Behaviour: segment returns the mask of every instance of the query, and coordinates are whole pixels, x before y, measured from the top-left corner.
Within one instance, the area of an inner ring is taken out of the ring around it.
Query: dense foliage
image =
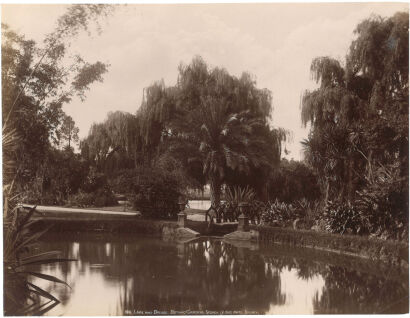
[[[93,124],[88,135],[80,144],[81,154],[74,154],[73,146],[78,140],[78,129],[72,119],[61,108],[76,95],[82,99],[92,83],[101,80],[108,66],[100,62],[90,64],[78,56],[68,58],[67,52],[68,38],[87,28],[89,21],[108,12],[106,6],[72,6],[59,21],[56,31],[47,36],[42,47],[2,25],[2,65],[4,176],[6,190],[13,188],[24,194],[19,199],[34,203],[83,206],[100,206],[116,204],[114,192],[125,194],[144,215],[151,217],[175,217],[177,197],[188,189],[200,189],[209,183],[212,203],[226,218],[237,219],[239,201],[250,201],[249,217],[257,223],[261,217],[268,223],[278,222],[285,226],[298,219],[310,220],[315,219],[330,232],[365,234],[388,238],[405,238],[408,231],[408,13],[398,13],[390,18],[371,17],[358,25],[355,32],[356,36],[343,63],[329,57],[320,57],[313,60],[311,67],[312,75],[320,86],[315,90],[305,92],[302,99],[302,123],[311,127],[309,136],[303,143],[305,150],[305,162],[281,160],[282,144],[288,136],[288,131],[271,127],[272,111],[272,98],[270,90],[257,88],[255,79],[245,72],[237,78],[220,67],[211,68],[199,57],[195,57],[189,65],[180,64],[177,84],[168,88],[161,80],[144,89],[142,102],[135,114],[117,111],[109,113],[105,122]],[[221,204],[224,187],[226,201]],[[322,207],[322,214],[317,214],[318,207]]]
[[[379,236],[386,238],[404,239],[408,239],[408,229],[409,225],[408,220],[408,182],[404,178],[399,176],[399,169],[390,169],[380,166],[366,179],[366,186],[362,190],[358,192],[355,202],[355,207],[366,217],[363,223],[367,228],[367,232]]]
[[[26,39],[12,30],[6,25],[2,24],[2,112],[3,136],[7,136],[6,141],[13,143],[13,148],[5,144],[4,159],[5,170],[4,179],[5,184],[12,184],[18,192],[24,191],[24,187],[34,184],[45,183],[43,171],[51,167],[46,165],[55,157],[54,148],[66,145],[69,149],[77,139],[77,129],[72,119],[64,113],[62,109],[63,105],[70,102],[75,95],[84,100],[85,93],[93,82],[102,80],[102,76],[107,70],[107,65],[100,62],[91,64],[85,61],[79,56],[69,56],[67,48],[70,43],[70,39],[82,30],[87,29],[90,21],[98,21],[98,16],[106,14],[111,10],[111,6],[101,5],[73,5],[57,22],[57,27],[55,31],[47,35],[42,45]],[[57,167],[53,165],[51,169]]]
[[[408,236],[408,211],[402,210],[403,200],[406,196],[408,189],[403,187],[403,181],[397,176],[398,171],[387,170],[382,166],[372,172],[371,176],[367,178],[367,184],[362,190],[358,191],[356,199],[351,203],[350,202],[344,203],[328,201],[325,207],[323,215],[317,215],[317,223],[321,225],[329,232],[342,234],[346,233],[376,236],[385,239],[407,240]]]
[[[69,196],[76,193],[83,186],[89,171],[88,163],[83,160],[79,154],[75,154],[72,149],[67,148],[63,150],[59,150],[54,148],[49,148],[46,154],[43,163],[36,172],[36,178],[30,182],[20,187],[23,191],[23,196],[22,200],[26,203],[50,205],[62,205]]]
[[[282,202],[291,203],[299,200],[306,199],[309,201],[314,201],[319,199],[321,194],[317,176],[308,165],[303,162],[291,160],[282,159],[279,167],[272,172],[268,182],[268,194],[270,200],[278,200]]]
[[[151,218],[173,218],[175,219],[179,210],[178,205],[178,201],[183,186],[175,176],[175,175],[165,170],[143,167],[135,169],[122,171],[118,173],[111,183],[113,188],[125,194],[132,204],[134,208],[141,212],[143,216]]]
[[[259,215],[259,210],[260,210],[258,205],[259,201],[255,200],[256,195],[253,189],[248,186],[242,189],[239,185],[234,187],[229,187],[225,188],[224,199],[222,203],[217,206],[213,205],[207,212],[207,216],[212,217],[214,213],[218,223],[220,220],[227,221],[237,221],[240,214],[243,213],[248,217],[251,222],[255,223],[259,223],[260,218]],[[246,203],[246,208],[242,212],[240,206],[240,205]]]
[[[329,201],[326,206],[325,211],[322,218],[323,218],[326,230],[332,233],[347,234],[361,234],[365,232],[365,226],[362,221],[364,221],[362,217],[352,204],[348,203],[342,203],[336,202],[336,203]]]
[[[273,129],[269,127],[268,121],[271,115],[271,94],[268,90],[256,88],[256,84],[249,74],[244,73],[240,78],[236,78],[223,69],[218,68],[210,69],[202,59],[197,57],[188,65],[180,65],[177,85],[166,88],[163,82],[158,82],[145,89],[142,104],[135,115],[117,112],[110,114],[104,123],[93,125],[88,136],[81,144],[83,155],[93,159],[96,166],[102,171],[114,171],[125,165],[129,168],[141,166],[152,166],[159,162],[167,166],[171,160],[173,165],[179,166],[181,174],[188,181],[187,186],[200,188],[208,181],[211,187],[211,199],[214,204],[219,204],[222,184],[226,183],[231,185],[240,184],[244,179],[250,180],[257,175],[258,184],[254,185],[266,197],[265,181],[269,171],[279,163],[281,150],[281,143],[286,137],[286,132],[280,129]]]
[[[261,205],[260,210],[261,217],[264,224],[283,227],[289,227],[293,226],[293,222],[297,220],[302,222],[304,226],[309,229],[313,225],[314,219],[313,219],[315,212],[316,207],[314,203],[309,202],[304,199],[300,200],[290,203],[282,202],[277,199],[274,201],[272,201],[265,204]]]
[[[33,232],[31,225],[35,222],[31,218],[36,211],[34,206],[28,211],[24,211],[20,208],[16,207],[7,212],[13,217],[4,220],[4,253],[3,257],[4,267],[4,314],[7,316],[41,316],[61,302],[48,291],[33,283],[33,278],[38,278],[56,283],[67,285],[69,287],[67,283],[57,277],[37,272],[40,265],[43,265],[73,261],[74,259],[61,258],[59,251],[50,251],[43,253],[35,252],[33,246],[37,241],[47,230],[37,232]]]
[[[70,39],[82,30],[87,30],[90,21],[98,21],[98,16],[107,14],[111,7],[107,5],[73,5],[59,18],[55,31],[47,35],[42,47],[9,29],[7,25],[2,24],[2,139],[3,153],[3,221],[4,243],[3,264],[4,270],[4,315],[16,315],[41,316],[61,302],[48,291],[44,290],[33,283],[33,277],[44,279],[56,283],[67,284],[56,277],[36,272],[36,268],[44,264],[71,261],[60,257],[58,250],[35,254],[33,245],[44,232],[34,232],[31,227],[34,222],[31,217],[35,211],[35,207],[26,213],[16,204],[30,197],[38,203],[44,200],[50,205],[63,196],[78,188],[84,171],[81,161],[72,151],[71,144],[76,138],[76,129],[74,123],[62,110],[62,105],[76,95],[83,99],[85,92],[93,82],[102,80],[102,75],[106,70],[106,65],[100,62],[89,64],[76,55],[69,64],[66,50]],[[65,147],[59,142],[64,139],[68,142]],[[58,151],[56,147],[64,148]]]
[[[408,63],[408,36],[409,20],[408,13],[398,13],[387,19],[373,17],[362,22],[356,28],[356,38],[352,43],[344,65],[338,61],[328,57],[315,58],[311,66],[312,73],[320,86],[317,90],[304,93],[302,104],[302,120],[304,124],[311,123],[309,138],[304,143],[307,160],[314,169],[319,177],[324,202],[331,200],[343,205],[350,204],[355,206],[354,210],[367,217],[369,233],[381,234],[383,228],[393,234],[396,230],[401,231],[408,222],[408,115],[409,108]],[[388,171],[394,178],[387,177],[381,170]]]
[[[69,196],[66,201],[66,204],[70,206],[85,207],[90,207],[92,206],[97,207],[110,206],[114,206],[118,204],[117,200],[105,174],[96,172],[95,169],[91,168],[86,176],[77,180],[83,181],[78,189],[80,191],[75,191],[74,194]]]

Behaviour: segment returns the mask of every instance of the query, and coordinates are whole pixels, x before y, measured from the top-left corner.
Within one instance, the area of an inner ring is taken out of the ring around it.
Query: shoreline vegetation
[[[305,248],[362,258],[372,261],[381,261],[390,265],[408,269],[409,245],[405,242],[401,242],[376,238],[363,237],[355,235],[346,235],[327,233],[310,230],[287,228],[262,225],[250,225],[250,230],[256,232],[257,241],[264,245],[279,244],[290,247]],[[120,233],[130,233],[163,237],[165,227],[168,237],[177,227],[177,222],[142,218],[123,215],[107,214],[71,213],[69,208],[65,213],[62,208],[56,213],[52,213],[52,209],[33,219],[37,221],[34,229],[40,230],[52,225],[49,232],[79,232]],[[205,222],[191,222],[198,230],[202,231],[201,235],[210,235],[203,232]],[[205,210],[187,210],[188,214],[204,214]],[[222,235],[236,230],[236,225],[221,232]],[[104,213],[110,210],[106,209],[100,211]],[[223,226],[223,223],[214,227]],[[95,207],[93,210],[99,211]]]

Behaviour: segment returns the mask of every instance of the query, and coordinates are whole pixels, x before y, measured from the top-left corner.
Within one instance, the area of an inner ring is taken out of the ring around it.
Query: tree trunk
[[[371,179],[372,177],[373,172],[372,171],[372,156],[373,152],[371,149],[367,158],[368,162],[368,178]]]
[[[326,205],[327,205],[327,204],[329,197],[329,182],[328,178],[325,179],[324,190],[324,201]]]
[[[352,158],[349,158],[348,165],[348,200],[349,202],[353,202],[354,194],[353,175],[353,172],[354,162]]]
[[[264,183],[263,187],[262,188],[261,197],[262,201],[267,202],[269,201],[268,188],[268,183],[267,179]]]
[[[71,127],[71,123],[69,123],[69,127],[68,138],[68,147],[70,150],[71,142],[71,131],[72,131]]]
[[[211,205],[215,207],[219,206],[220,202],[221,187],[221,183],[218,177],[219,176],[212,176],[210,179],[210,189]]]

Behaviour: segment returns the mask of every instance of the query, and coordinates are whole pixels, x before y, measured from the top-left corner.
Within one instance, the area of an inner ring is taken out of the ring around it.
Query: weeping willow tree
[[[176,97],[177,91],[175,87],[165,87],[164,81],[159,81],[144,89],[143,96],[143,100],[141,105],[137,112],[137,116],[139,123],[139,135],[141,139],[140,148],[143,155],[145,164],[150,165],[155,156],[159,154],[159,144],[172,134],[172,131],[170,127],[176,109]]]
[[[360,153],[355,149],[357,145],[350,143],[353,137],[358,134],[358,126],[354,119],[362,117],[363,101],[352,91],[348,89],[345,79],[345,71],[338,61],[327,57],[321,57],[314,60],[311,66],[311,71],[315,80],[320,83],[320,87],[314,91],[305,93],[302,100],[302,122],[305,126],[310,122],[312,128],[308,139],[303,142],[307,161],[315,168],[320,179],[326,202],[329,196],[329,190],[331,198],[351,199],[354,192],[353,183],[353,169],[358,170],[357,164],[361,163],[358,157]]]
[[[134,115],[124,112],[117,111],[108,114],[107,119],[102,123],[92,125],[89,132],[88,136],[81,142],[80,146],[83,157],[93,162],[99,170],[104,172],[111,171],[121,168],[131,168],[136,166],[138,159],[138,145],[140,140],[138,120]]]
[[[305,126],[310,123],[311,129],[308,139],[303,142],[307,160],[316,171],[320,179],[325,199],[354,200],[356,192],[365,187],[375,167],[382,165],[399,172],[404,184],[408,183],[408,13],[398,13],[390,18],[372,17],[359,24],[355,31],[356,38],[351,44],[349,53],[343,65],[338,61],[329,57],[321,57],[314,59],[311,65],[312,76],[320,85],[318,89],[305,92],[302,99],[301,121]]]
[[[195,148],[189,155],[188,164],[200,163],[205,180],[210,184],[212,205],[218,205],[220,201],[221,186],[229,180],[233,183],[238,180],[231,176],[241,174],[249,181],[254,178],[257,172],[272,169],[280,160],[281,142],[285,140],[286,135],[283,129],[270,129],[268,122],[271,116],[272,108],[272,99],[270,91],[256,88],[256,83],[249,74],[245,73],[239,78],[231,75],[224,69],[220,68],[209,69],[206,63],[199,57],[195,57],[190,65],[180,65],[174,113],[168,129],[172,132],[169,137]]]
[[[118,111],[109,113],[106,119],[103,123],[97,123],[93,124],[87,137],[81,142],[81,148],[84,156],[93,161],[100,171],[115,170],[123,168],[134,168],[140,165],[150,165],[155,156],[158,152],[159,145],[165,137],[167,126],[170,120],[173,109],[172,92],[172,88],[166,88],[162,81],[154,84],[144,89],[142,103],[135,115],[129,113]]]
[[[92,125],[89,136],[81,143],[84,155],[93,160],[101,170],[121,168],[109,164],[123,151],[125,158],[133,158],[134,166],[141,165],[149,166],[158,165],[169,170],[180,170],[181,165],[191,186],[201,187],[208,181],[211,187],[212,204],[219,204],[222,184],[230,179],[231,184],[235,182],[234,174],[242,174],[249,181],[257,172],[262,176],[266,176],[268,171],[280,162],[281,145],[287,134],[283,129],[271,129],[268,123],[272,110],[272,99],[270,91],[266,89],[257,89],[255,80],[246,72],[239,78],[231,75],[224,69],[218,68],[210,69],[200,57],[196,57],[189,65],[180,65],[178,80],[176,86],[166,87],[163,81],[159,81],[144,89],[142,102],[135,116],[118,112],[110,114],[104,123]]]

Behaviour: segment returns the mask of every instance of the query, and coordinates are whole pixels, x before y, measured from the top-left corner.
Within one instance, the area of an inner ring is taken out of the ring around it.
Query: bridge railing
[[[218,205],[213,205],[206,211],[205,216],[205,221],[210,223],[217,222],[215,223],[228,222],[234,222],[238,221],[238,218],[241,213],[238,204],[234,202],[222,202]],[[255,201],[250,203],[248,208],[245,213],[248,217],[250,223],[255,224],[261,224],[261,217],[262,213],[267,207],[265,203],[259,201]]]

